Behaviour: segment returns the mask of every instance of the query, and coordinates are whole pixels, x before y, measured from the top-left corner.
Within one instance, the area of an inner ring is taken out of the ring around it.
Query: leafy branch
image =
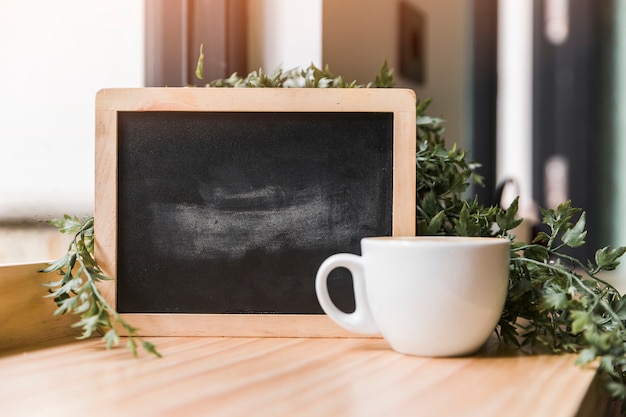
[[[465,200],[462,195],[472,182],[481,184],[481,178],[475,175],[476,164],[467,161],[467,154],[455,148],[446,149],[443,138],[442,120],[425,116],[424,112],[428,102],[418,105],[417,198],[417,234],[434,235],[499,236],[511,239],[509,288],[504,310],[496,330],[501,341],[523,348],[545,346],[555,353],[566,352],[578,352],[577,364],[584,366],[597,360],[600,372],[608,376],[607,388],[615,399],[626,400],[626,298],[599,276],[600,272],[613,270],[620,264],[619,259],[626,251],[626,247],[611,248],[607,246],[596,251],[594,260],[584,262],[567,254],[565,249],[584,246],[586,233],[586,214],[566,201],[555,209],[541,209],[542,221],[548,231],[539,233],[531,243],[517,242],[511,231],[521,224],[522,219],[517,216],[518,198],[506,209],[482,206],[477,200]]]
[[[492,225],[496,221],[497,208],[483,208],[476,199],[469,202],[464,199],[463,195],[471,183],[482,185],[483,178],[474,171],[481,165],[467,161],[467,153],[454,146],[448,151],[443,138],[443,119],[427,116],[425,113],[432,100],[428,99],[421,103],[417,102],[417,134],[416,177],[417,209],[416,228],[418,235],[451,235],[484,236],[490,234]]]
[[[548,226],[549,231],[539,233],[531,244],[512,242],[510,286],[504,312],[500,321],[500,334],[505,341],[522,346],[544,345],[556,352],[579,352],[577,363],[583,366],[599,358],[599,369],[612,378],[607,386],[613,396],[623,400],[626,394],[626,299],[610,284],[597,275],[602,272],[614,270],[619,264],[618,260],[626,251],[625,247],[612,248],[607,246],[596,251],[594,260],[584,263],[562,251],[566,248],[576,248],[586,244],[585,215],[568,201],[558,206],[557,210],[541,210],[544,225]]]
[[[90,337],[95,333],[101,333],[107,348],[119,345],[120,341],[118,329],[123,329],[127,335],[127,348],[132,352],[133,356],[137,356],[138,342],[145,351],[159,357],[161,356],[154,345],[138,336],[137,329],[128,324],[107,301],[98,289],[97,283],[111,278],[104,275],[94,258],[94,217],[87,217],[82,220],[76,217],[65,215],[63,219],[56,219],[48,222],[58,228],[60,232],[73,235],[66,254],[46,268],[41,272],[52,272],[57,271],[61,277],[58,281],[50,282],[43,285],[50,288],[48,297],[53,298],[57,306],[54,316],[68,313],[79,315],[81,320],[72,326],[82,328],[82,334],[78,339],[85,339]]]

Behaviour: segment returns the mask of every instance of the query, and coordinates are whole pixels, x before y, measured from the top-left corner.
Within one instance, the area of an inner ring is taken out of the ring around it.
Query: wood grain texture
[[[413,236],[416,232],[416,204],[408,204],[409,200],[414,203],[416,200],[416,186],[415,182],[416,174],[416,167],[414,157],[410,158],[394,158],[394,190],[393,203],[394,207],[393,226],[393,234],[397,236]],[[394,155],[415,155],[416,151],[416,125],[415,114],[404,112],[395,112],[394,149]]]
[[[74,316],[52,316],[57,307],[51,298],[44,298],[47,294],[47,288],[41,284],[60,279],[56,273],[43,274],[39,272],[49,265],[45,263],[24,263],[0,266],[0,288],[2,292],[0,306],[0,352],[25,345],[57,342],[72,339],[80,334],[80,329],[71,328],[71,324],[79,320]]]
[[[365,112],[382,112],[405,111],[415,105],[416,98],[414,91],[407,89],[345,89],[287,88],[128,88],[124,89],[102,89],[97,94],[96,111],[217,111],[221,112],[238,111],[251,111],[282,112],[286,111],[325,112],[344,111],[350,107],[350,111]]]
[[[359,335],[342,328],[335,323],[326,315],[253,314],[152,314],[128,313],[120,316],[134,327],[138,328],[138,333],[145,336],[155,337],[166,336],[206,336],[235,337],[243,335],[254,337],[332,337],[349,338],[372,337],[365,335]]]
[[[95,184],[94,225],[98,237],[95,243],[95,252],[99,265],[107,276],[113,276],[116,268],[117,210],[117,153],[118,149],[117,142],[117,111],[97,110],[96,125],[95,152],[96,156],[95,161]],[[114,302],[113,297],[110,301]]]
[[[589,390],[596,380],[594,370],[575,367],[573,355],[523,355],[516,351],[501,350],[495,339],[476,355],[470,357],[437,359],[405,356],[394,352],[381,339],[216,338],[177,337],[153,339],[165,358],[159,359],[143,354],[135,360],[123,349],[105,351],[100,341],[75,342],[67,345],[0,359],[0,381],[11,381],[0,392],[3,415],[37,416],[78,415],[101,416],[303,416],[415,416],[516,417],[549,416],[553,417],[600,416],[608,404],[601,391]]]

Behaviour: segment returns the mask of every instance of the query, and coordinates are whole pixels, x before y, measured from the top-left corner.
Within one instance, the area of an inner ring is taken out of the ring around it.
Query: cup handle
[[[361,257],[353,254],[336,254],[331,256],[324,261],[319,268],[316,277],[316,292],[319,303],[326,314],[336,323],[342,327],[353,332],[367,334],[378,334],[379,332],[375,323],[368,304],[365,286],[365,277],[363,263]],[[351,313],[346,313],[338,309],[330,298],[328,290],[327,280],[331,271],[339,267],[343,267],[349,270],[352,276],[353,286],[355,298],[355,311]]]

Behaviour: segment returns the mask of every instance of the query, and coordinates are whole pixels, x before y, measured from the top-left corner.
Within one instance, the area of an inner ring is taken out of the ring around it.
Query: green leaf
[[[143,347],[145,351],[154,355],[158,357],[162,357],[162,356],[156,349],[155,345],[147,341],[143,341],[142,344]]]
[[[120,340],[118,334],[114,329],[110,329],[104,334],[103,339],[105,341],[107,349],[110,349],[115,346],[119,345]]]
[[[138,356],[137,349],[137,345],[134,339],[132,338],[128,338],[127,343],[127,349],[131,352],[134,357],[136,357]]]
[[[626,386],[620,383],[612,381],[609,381],[606,386],[612,397],[619,400],[622,400],[626,399]],[[623,415],[625,410],[623,408],[625,406],[622,406],[622,415]]]
[[[439,234],[444,220],[446,215],[445,211],[441,210],[433,217],[430,220],[424,234],[429,235],[435,235]]]
[[[560,292],[558,293],[552,293],[544,294],[541,300],[541,307],[544,309],[552,309],[561,310],[567,307],[568,299],[566,292]]]
[[[508,294],[508,298],[512,301],[516,301],[521,300],[528,294],[533,292],[535,288],[531,281],[525,278],[519,278],[513,285],[510,289]]]
[[[509,231],[514,229],[522,223],[523,219],[517,217],[518,207],[519,201],[519,197],[516,197],[509,207],[509,208],[503,211],[499,211],[496,217],[496,222],[501,231]]]
[[[91,304],[89,300],[87,299],[76,307],[75,307],[73,312],[76,314],[82,314],[86,312],[91,308]]]
[[[390,69],[388,64],[386,59],[380,69],[379,73],[375,79],[375,86],[378,88],[391,88],[395,86],[395,81],[393,77],[393,70]]]
[[[603,270],[607,271],[614,270],[621,263],[617,260],[626,252],[626,247],[620,247],[613,249],[607,246],[595,252],[595,260],[599,270]]]
[[[568,246],[572,248],[580,247],[584,244],[587,233],[585,229],[586,222],[585,219],[586,217],[584,212],[574,226],[575,227],[570,228],[563,234],[562,241]]]
[[[578,356],[576,360],[576,364],[580,366],[584,366],[592,362],[597,357],[597,353],[595,349],[593,348],[586,348],[581,351]]]
[[[88,316],[83,316],[79,322],[73,324],[72,327],[81,327],[83,330],[83,334],[77,339],[86,339],[90,337],[93,333],[97,331],[98,327],[98,315],[86,315]]]
[[[620,297],[613,303],[612,307],[618,318],[623,321],[626,321],[626,297]]]
[[[612,333],[604,331],[600,332],[592,328],[587,328],[584,334],[585,339],[589,342],[590,346],[596,349],[599,353],[606,352],[611,348],[612,344]]]
[[[570,313],[572,318],[572,332],[576,334],[580,333],[587,329],[591,328],[594,324],[590,313],[586,311],[575,310]]]
[[[61,270],[66,267],[66,266],[68,262],[68,255],[70,254],[67,254],[55,261],[49,264],[50,265],[41,271],[41,272],[45,273],[49,273],[54,271]]]
[[[546,243],[550,240],[550,236],[546,233],[542,231],[537,233],[532,242],[533,243],[545,244]]]
[[[550,253],[547,247],[540,245],[535,244],[526,246],[523,252],[524,257],[528,260],[534,260],[539,261],[543,263],[547,263],[549,261]],[[548,272],[548,269],[543,269],[543,267],[535,265],[534,268],[538,271]],[[526,262],[525,260],[521,262]]]
[[[63,219],[52,219],[46,222],[57,228],[62,233],[69,234],[73,234],[78,232],[83,226],[83,222],[78,217],[65,214]]]
[[[65,296],[63,297],[59,297],[59,301],[57,303],[58,307],[52,315],[56,316],[62,315],[73,310],[78,300],[73,297]]]
[[[200,53],[198,58],[195,72],[195,76],[200,80],[203,80],[203,71],[204,73],[203,65],[204,59],[203,48],[203,44],[201,44],[200,47]]]
[[[64,280],[64,278],[61,279],[57,281],[49,281],[51,282],[40,284],[45,287],[49,287],[53,288],[56,287],[61,286]],[[41,271],[39,272],[43,272],[45,271]]]

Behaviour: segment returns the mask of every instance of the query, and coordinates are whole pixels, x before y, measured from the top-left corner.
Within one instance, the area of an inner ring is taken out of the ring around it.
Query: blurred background
[[[588,213],[588,251],[602,246],[626,244],[626,221],[620,213],[626,202],[626,102],[626,2],[616,0],[70,0],[4,0],[0,2],[0,180],[0,264],[57,258],[65,251],[66,238],[40,221],[68,214],[80,216],[93,214],[95,95],[100,88],[203,85],[194,75],[200,44],[204,45],[205,80],[227,77],[236,71],[242,76],[254,70],[328,65],[333,73],[363,84],[373,80],[385,59],[394,70],[397,86],[414,89],[419,99],[434,98],[428,114],[446,119],[446,141],[470,152],[470,158],[481,163],[486,186],[471,189],[484,204],[493,204],[497,184],[511,180],[503,205],[515,194],[521,195],[521,215],[530,219],[537,216],[537,207],[553,207],[568,199]],[[582,251],[581,256],[592,257],[593,253]]]

